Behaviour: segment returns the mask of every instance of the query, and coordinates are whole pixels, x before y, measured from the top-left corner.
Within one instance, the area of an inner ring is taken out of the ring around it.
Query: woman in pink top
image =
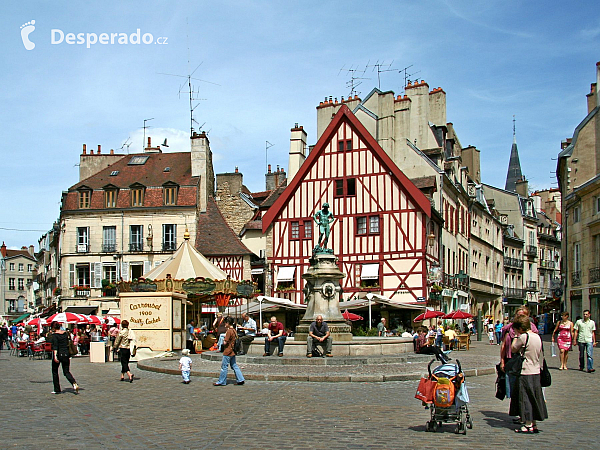
[[[552,342],[554,343],[555,339],[555,335],[558,331],[557,341],[560,352],[560,358],[561,366],[558,370],[567,370],[568,353],[571,349],[572,339],[574,333],[573,324],[569,319],[569,312],[562,312],[562,319],[556,326],[552,335]]]
[[[541,362],[543,361],[542,344],[541,339],[537,333],[532,332],[529,317],[518,314],[513,321],[513,328],[516,334],[512,341],[511,350],[513,354],[522,353],[524,357],[521,373],[516,377],[509,415],[514,416],[520,416],[524,426],[514,431],[520,433],[537,433],[536,421],[546,419],[548,415],[540,380]]]

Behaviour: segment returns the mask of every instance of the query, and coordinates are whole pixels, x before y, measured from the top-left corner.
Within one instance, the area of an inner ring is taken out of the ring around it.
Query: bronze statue
[[[329,210],[329,204],[324,202],[322,209],[316,212],[314,216],[314,220],[319,226],[319,230],[318,247],[324,250],[327,246],[330,233],[330,225],[335,219],[333,214]]]

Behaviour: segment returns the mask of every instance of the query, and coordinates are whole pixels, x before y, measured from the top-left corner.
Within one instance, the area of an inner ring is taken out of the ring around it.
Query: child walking
[[[190,351],[189,349],[182,349],[182,356],[179,362],[179,370],[181,370],[184,385],[190,383],[190,374],[191,370],[192,362],[191,358],[189,357]]]

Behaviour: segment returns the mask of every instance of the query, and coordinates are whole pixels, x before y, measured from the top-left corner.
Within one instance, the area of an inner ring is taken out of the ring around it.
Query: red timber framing
[[[339,266],[346,276],[342,281],[345,297],[368,289],[361,287],[363,264],[378,264],[378,278],[364,283],[371,290],[398,301],[413,302],[426,295],[427,276],[426,269],[427,235],[426,225],[431,214],[431,204],[423,194],[401,171],[345,104],[337,113],[292,181],[263,218],[263,234],[272,226],[273,238],[272,256],[268,262],[274,267],[274,280],[279,267],[296,266],[295,279],[287,297],[297,302],[304,300],[302,275],[309,267],[309,259],[318,238],[318,230],[314,227],[311,239],[290,239],[292,222],[306,223],[324,203],[328,202],[336,219],[332,226],[329,246],[339,259]]]
[[[236,280],[244,280],[244,273],[243,256],[212,256],[207,258],[214,264],[226,273],[231,276],[231,279]]]

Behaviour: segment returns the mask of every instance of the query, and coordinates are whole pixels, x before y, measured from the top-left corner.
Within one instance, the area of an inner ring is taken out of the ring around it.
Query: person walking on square
[[[307,340],[307,357],[310,358],[313,356],[313,351],[317,345],[323,346],[327,357],[332,357],[332,338],[327,323],[323,321],[322,315],[318,315],[310,325]]]
[[[554,345],[555,339],[555,335],[558,333],[557,339],[560,352],[560,359],[561,365],[559,370],[567,370],[568,353],[571,349],[574,330],[573,331],[574,325],[569,319],[569,312],[562,312],[562,320],[558,322],[552,334],[552,342]]]
[[[61,329],[61,325],[57,322],[53,322],[52,325],[53,332],[51,337],[52,349],[52,372],[54,391],[53,389],[52,394],[61,394],[61,390],[58,371],[58,367],[62,365],[63,374],[72,385],[76,394],[79,392],[79,387],[76,381],[70,371],[69,338],[69,332]]]
[[[273,315],[268,326],[268,331],[267,335],[265,339],[265,352],[263,356],[271,356],[271,346],[274,341],[276,341],[278,346],[278,356],[281,357],[283,356],[283,351],[287,336],[284,330],[284,326],[281,322],[277,321],[277,318]]]
[[[497,320],[496,324],[494,328],[496,340],[496,345],[500,345],[501,343],[502,330],[503,326],[500,321],[501,320]]]
[[[121,330],[117,336],[113,347],[118,350],[121,364],[121,376],[120,381],[125,381],[124,375],[128,374],[128,380],[131,384],[133,381],[133,375],[130,370],[129,363],[131,356],[130,345],[130,341],[135,340],[133,333],[129,329],[129,323],[126,319],[121,322]]]
[[[583,310],[584,317],[576,322],[574,326],[575,333],[574,338],[578,345],[579,349],[579,370],[582,371],[585,369],[585,360],[587,354],[587,372],[590,373],[596,372],[593,366],[593,348],[596,344],[595,332],[596,328],[595,322],[590,317],[590,310]]]
[[[383,317],[382,317],[380,322],[377,326],[378,334],[378,336],[382,337],[386,337],[386,330],[387,332],[386,325],[386,319]]]
[[[229,366],[233,369],[236,377],[236,385],[243,385],[245,382],[242,372],[236,362],[236,356],[234,349],[235,342],[237,338],[237,334],[233,325],[234,321],[232,317],[228,316],[223,320],[227,329],[224,340],[224,346],[221,369],[219,378],[217,382],[213,383],[214,386],[225,386],[227,383],[227,375]]]
[[[182,350],[182,356],[179,362],[179,369],[181,372],[184,384],[190,384],[190,374],[192,365],[192,361],[190,357],[189,358],[190,350],[188,348]]]

